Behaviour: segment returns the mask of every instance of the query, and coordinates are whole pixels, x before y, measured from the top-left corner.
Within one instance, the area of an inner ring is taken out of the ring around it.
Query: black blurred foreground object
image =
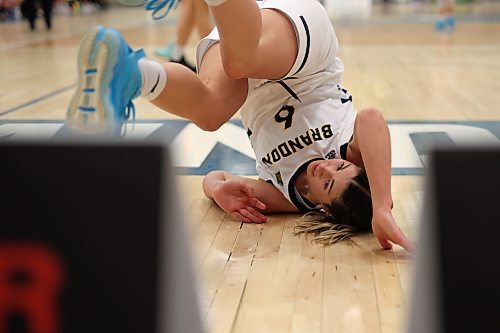
[[[11,143],[3,141],[0,147],[0,332],[65,333],[101,333],[198,332],[202,331],[190,254],[168,152],[164,146],[155,143],[95,142],[82,144],[75,142],[23,142]]]
[[[473,148],[447,149],[443,148],[437,149],[430,155],[430,167],[427,173],[426,186],[426,197],[421,222],[410,308],[408,332],[413,333],[460,332],[500,332],[500,321],[498,316],[500,312],[500,230],[500,147],[479,147]]]

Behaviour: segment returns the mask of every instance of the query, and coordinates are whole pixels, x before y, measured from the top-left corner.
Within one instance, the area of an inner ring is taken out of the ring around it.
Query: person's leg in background
[[[54,2],[54,0],[40,0],[41,5],[43,10],[45,23],[48,30],[51,30],[52,26],[52,13]]]
[[[170,59],[173,62],[179,63],[186,66],[194,71],[196,70],[194,66],[190,64],[188,64],[185,58],[184,50],[187,44],[192,31],[193,31],[195,20],[195,15],[194,0],[181,0],[181,10],[179,14],[179,19],[177,27],[176,39],[174,47],[171,54]]]
[[[208,6],[204,0],[193,0],[193,3],[195,11],[195,23],[199,37],[202,38],[207,36],[211,31],[214,27],[211,18],[210,12]]]
[[[36,30],[36,21],[39,4],[43,10],[45,23],[47,29],[50,30],[52,26],[52,12],[53,8],[54,0],[24,0],[21,5],[21,11],[24,17],[28,20],[31,30]]]
[[[170,61],[174,55],[176,60],[180,60],[179,52],[182,55],[182,51],[179,46],[178,47],[179,42],[185,44],[189,38],[194,27],[195,13],[193,8],[193,4],[192,0],[184,0],[180,2],[178,12],[178,19],[175,36],[175,39],[169,43],[166,47],[160,48],[155,49],[155,54],[169,59]]]
[[[23,17],[27,19],[31,30],[35,30],[36,29],[36,25],[37,9],[37,4],[36,0],[24,0],[21,4],[21,10]]]
[[[208,7],[203,0],[182,0],[180,4],[178,22],[175,41],[170,43],[165,47],[155,49],[155,54],[169,59],[173,62],[182,64],[195,71],[195,66],[191,64],[186,60],[185,49],[188,43],[193,30],[196,27],[198,34],[200,38],[204,37],[209,34],[213,27],[210,17]]]

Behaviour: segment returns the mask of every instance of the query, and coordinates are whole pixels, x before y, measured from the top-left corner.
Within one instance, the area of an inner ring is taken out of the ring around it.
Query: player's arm
[[[391,192],[391,146],[389,129],[383,115],[377,109],[366,109],[359,112],[355,121],[353,140],[350,142],[348,152],[348,160],[356,164],[365,168],[369,180],[372,199],[373,211],[372,227],[374,233],[382,247],[389,250],[392,246],[391,242],[398,244],[410,251],[413,247],[398,227],[392,215],[391,211],[393,202]]]
[[[225,171],[214,171],[207,174],[203,180],[203,188],[205,195],[209,198],[214,200],[222,209],[236,218],[246,222],[264,222],[268,219],[262,214],[278,213],[298,212],[297,208],[288,201],[279,190],[272,185],[260,179],[237,176]]]

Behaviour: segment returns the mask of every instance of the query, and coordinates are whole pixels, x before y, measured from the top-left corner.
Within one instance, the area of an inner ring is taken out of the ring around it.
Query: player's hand
[[[388,209],[377,209],[373,211],[372,225],[373,233],[379,242],[381,246],[385,249],[392,249],[392,243],[397,244],[401,246],[408,251],[413,252],[414,250],[414,246],[406,237],[395,222],[392,212]]]
[[[241,181],[231,179],[221,182],[215,190],[214,188],[213,197],[215,201],[223,210],[234,218],[243,222],[248,222],[261,223],[266,222],[267,218],[258,210],[262,210],[266,208],[265,204],[255,197],[253,188]]]

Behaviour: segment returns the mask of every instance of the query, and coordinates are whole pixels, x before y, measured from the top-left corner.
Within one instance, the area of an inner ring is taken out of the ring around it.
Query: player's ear
[[[327,217],[330,218],[333,216],[332,212],[329,206],[323,204],[322,207],[322,209]]]
[[[363,167],[363,161],[360,149],[358,143],[356,139],[356,132],[354,132],[348,144],[346,158],[349,161],[359,166]]]

